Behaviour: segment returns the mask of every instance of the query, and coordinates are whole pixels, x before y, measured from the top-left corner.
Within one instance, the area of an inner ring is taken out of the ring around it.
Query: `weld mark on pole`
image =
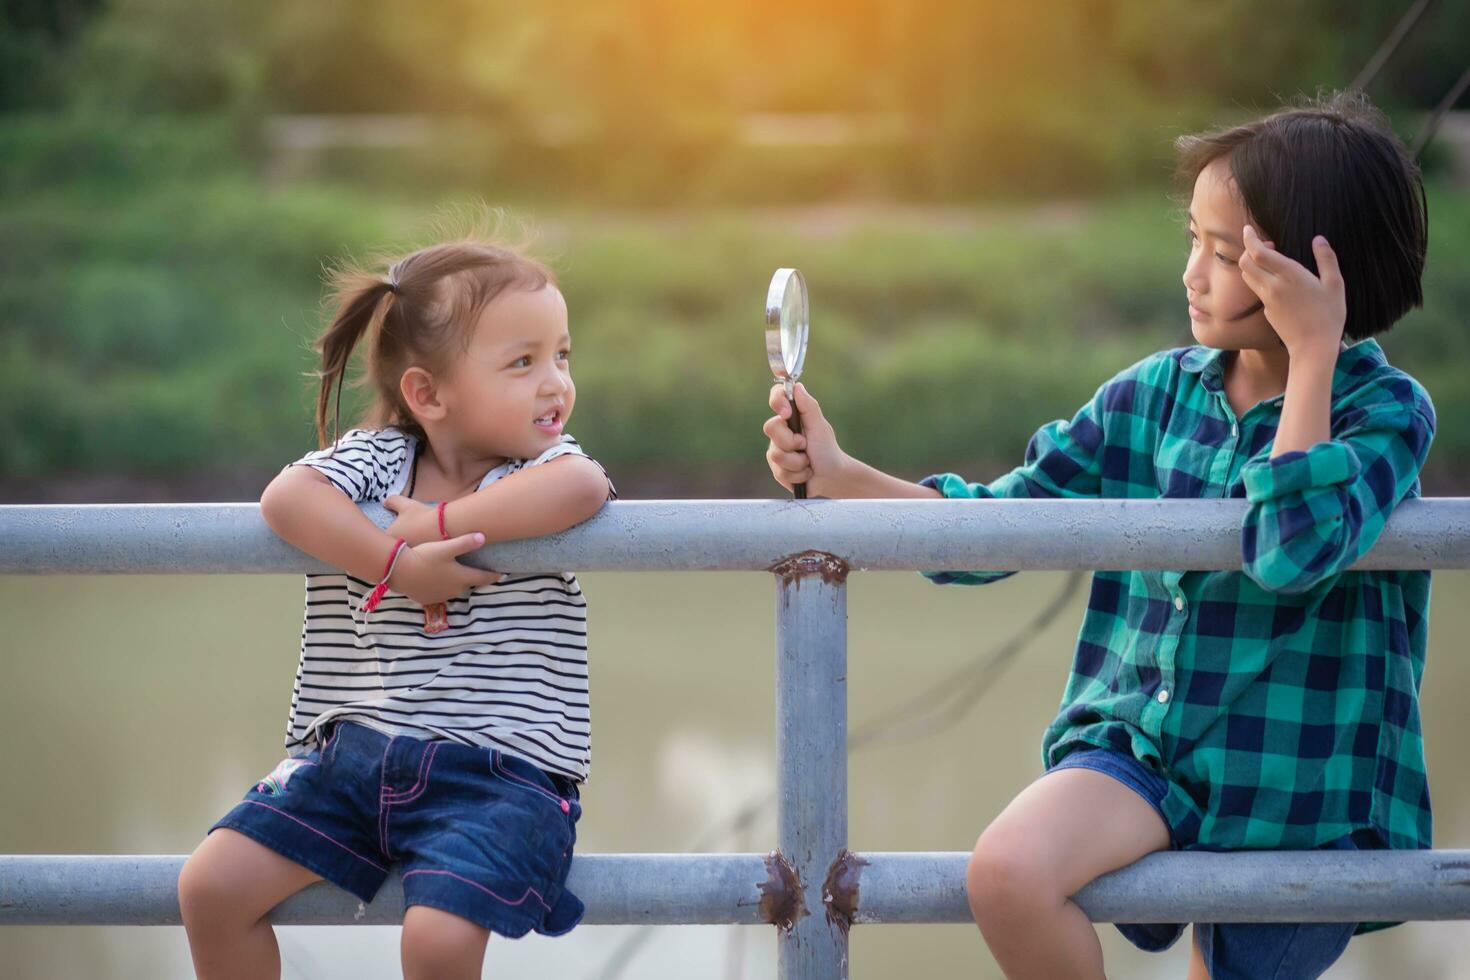
[[[804,890],[797,871],[778,850],[765,855],[765,864],[769,878],[757,886],[762,894],[759,907],[763,920],[789,933],[801,917],[808,914],[804,898]]]
[[[850,566],[843,560],[832,554],[811,550],[783,558],[767,569],[777,576],[784,584],[813,575],[819,575],[827,585],[844,584],[850,571]]]
[[[846,937],[858,910],[861,868],[870,863],[844,847],[829,868],[822,891],[828,924],[836,926]]]

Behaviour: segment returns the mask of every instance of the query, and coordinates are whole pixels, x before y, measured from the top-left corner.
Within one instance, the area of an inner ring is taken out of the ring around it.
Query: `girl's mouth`
[[[1191,303],[1189,306],[1189,314],[1192,319],[1197,320],[1206,320],[1211,319],[1209,315]]]
[[[562,430],[562,422],[560,410],[556,409],[534,420],[533,423],[538,429],[548,432],[559,434]]]

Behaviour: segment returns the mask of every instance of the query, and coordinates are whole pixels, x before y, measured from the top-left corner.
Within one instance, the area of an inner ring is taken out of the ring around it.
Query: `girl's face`
[[[558,289],[549,285],[537,290],[510,289],[496,297],[482,312],[465,356],[452,366],[439,391],[446,410],[445,419],[466,449],[506,458],[533,459],[558,442],[575,404],[575,392],[569,363],[571,345],[566,304]]]
[[[1259,299],[1243,280],[1237,263],[1244,251],[1242,236],[1244,225],[1252,222],[1236,192],[1227,160],[1217,157],[1202,170],[1195,183],[1190,208],[1188,260],[1182,278],[1186,289],[1193,335],[1201,344],[1218,349],[1278,349],[1284,346],[1260,309],[1241,318],[1241,314],[1258,306]]]

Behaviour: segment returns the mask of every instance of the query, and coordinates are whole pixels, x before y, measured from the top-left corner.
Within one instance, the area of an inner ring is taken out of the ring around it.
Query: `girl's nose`
[[[1196,293],[1202,293],[1206,291],[1208,284],[1208,278],[1202,274],[1200,265],[1196,256],[1192,255],[1186,263],[1182,278],[1182,282],[1189,291]]]

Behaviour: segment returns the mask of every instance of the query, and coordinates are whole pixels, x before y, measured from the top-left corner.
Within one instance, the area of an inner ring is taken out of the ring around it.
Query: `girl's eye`
[[[1192,229],[1186,231],[1187,244],[1191,252],[1198,243],[1198,237]],[[1237,265],[1237,262],[1220,253],[1216,252],[1214,256],[1224,264],[1232,266]]]
[[[512,368],[524,367],[529,367],[531,360],[530,355],[526,355],[519,358],[510,365]]]
[[[559,352],[559,357],[564,361],[570,361],[570,349],[564,349]]]

